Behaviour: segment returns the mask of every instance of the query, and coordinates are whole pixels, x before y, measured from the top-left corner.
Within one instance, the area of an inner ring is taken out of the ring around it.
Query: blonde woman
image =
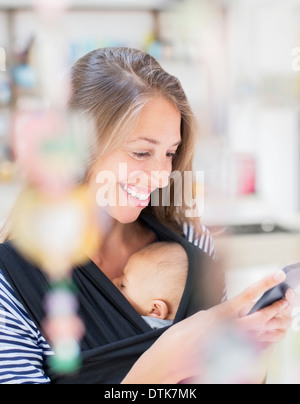
[[[197,273],[208,271],[203,263],[205,258],[214,256],[213,240],[198,218],[186,214],[191,207],[188,198],[182,198],[181,206],[174,200],[174,182],[169,181],[172,172],[183,173],[192,171],[196,135],[194,118],[185,94],[178,79],[166,73],[151,55],[136,50],[124,48],[110,48],[95,50],[78,61],[72,69],[72,92],[70,102],[70,110],[88,115],[96,122],[98,139],[94,146],[92,163],[88,171],[87,180],[94,191],[97,202],[110,217],[112,224],[98,252],[85,267],[74,269],[74,278],[77,285],[80,304],[80,314],[85,324],[86,332],[81,344],[83,365],[78,374],[61,377],[52,374],[45,361],[53,353],[41,330],[43,314],[43,298],[48,281],[43,274],[20,257],[9,242],[0,245],[0,309],[5,322],[0,325],[0,383],[178,383],[198,374],[201,342],[210,336],[210,325],[230,319],[234,319],[255,335],[256,339],[268,347],[282,339],[289,325],[290,303],[286,300],[277,303],[259,313],[246,317],[255,299],[263,292],[283,281],[285,275],[280,273],[259,283],[235,299],[211,309],[202,302],[192,308],[192,294]],[[173,327],[153,332],[112,283],[121,276],[130,256],[156,240],[175,241],[181,243],[189,253],[190,267],[187,286]],[[102,207],[101,176],[103,172],[111,172],[114,180],[105,182],[106,188],[114,198]],[[170,188],[170,204],[150,203],[155,194],[166,187]],[[135,173],[142,173],[137,183]],[[126,174],[119,166],[126,167]]]

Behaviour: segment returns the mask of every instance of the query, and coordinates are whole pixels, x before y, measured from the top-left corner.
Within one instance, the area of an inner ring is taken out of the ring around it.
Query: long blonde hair
[[[181,124],[181,130],[182,142],[179,148],[177,156],[173,164],[173,170],[183,173],[187,171],[192,172],[196,138],[196,126],[195,119],[185,93],[179,80],[166,72],[152,56],[144,52],[128,48],[104,48],[93,51],[80,59],[73,67],[71,76],[72,92],[69,105],[71,110],[85,113],[94,119],[97,131],[97,145],[94,151],[95,158],[100,158],[120,147],[129,136],[132,128],[136,122],[139,114],[148,101],[156,95],[161,95],[167,98],[180,111],[182,119]],[[174,206],[174,185],[170,183],[171,206],[155,206],[147,208],[156,218],[167,225],[176,226],[188,221],[193,222],[194,227],[198,230],[199,219],[187,218],[185,214],[187,207],[183,196],[182,208]]]

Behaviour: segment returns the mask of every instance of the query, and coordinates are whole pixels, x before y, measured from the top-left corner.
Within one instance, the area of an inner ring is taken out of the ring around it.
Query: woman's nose
[[[152,171],[150,173],[151,183],[151,187],[152,189],[163,188],[167,187],[169,183],[169,179],[172,172],[172,163],[169,161],[164,161],[166,162],[161,162],[157,163],[155,167],[152,167]]]
[[[151,187],[152,189],[163,188],[167,187],[169,183],[170,172],[166,170],[161,170],[163,171],[155,171],[151,172]]]

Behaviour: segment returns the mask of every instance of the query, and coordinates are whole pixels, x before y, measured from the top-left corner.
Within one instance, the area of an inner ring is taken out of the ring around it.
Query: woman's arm
[[[259,282],[240,295],[208,311],[199,313],[171,327],[138,361],[124,380],[122,384],[175,384],[199,374],[199,363],[203,354],[203,343],[213,336],[214,329],[217,325],[227,321],[233,321],[245,330],[252,333],[258,342],[263,343],[265,348],[271,347],[275,343],[279,342],[283,339],[291,321],[290,315],[292,303],[292,293],[288,292],[287,299],[276,303],[260,312],[247,316],[254,304],[255,299],[268,290],[282,283],[285,279],[285,274],[280,272]]]

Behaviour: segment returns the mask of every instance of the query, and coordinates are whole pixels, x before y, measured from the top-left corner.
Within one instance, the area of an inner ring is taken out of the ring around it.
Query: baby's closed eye
[[[124,288],[123,277],[119,277],[121,278],[117,278],[113,280],[112,279],[112,283],[119,289],[120,289]]]

